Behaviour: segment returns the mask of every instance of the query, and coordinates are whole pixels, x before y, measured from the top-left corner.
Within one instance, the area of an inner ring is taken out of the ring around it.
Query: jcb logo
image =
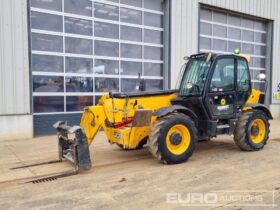
[[[117,139],[122,139],[123,135],[121,133],[115,132],[114,133],[114,137]]]

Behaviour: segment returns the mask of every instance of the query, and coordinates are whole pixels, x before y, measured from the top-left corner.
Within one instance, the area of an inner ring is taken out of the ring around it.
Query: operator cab
[[[193,111],[196,116],[199,116],[199,124],[204,126],[206,131],[208,126],[214,126],[234,123],[238,117],[250,96],[252,91],[250,74],[248,64],[250,57],[233,54],[222,55],[209,53],[201,53],[189,57],[182,76],[179,89],[178,97],[172,100],[172,105],[181,105],[186,107]],[[214,124],[210,125],[212,121]]]

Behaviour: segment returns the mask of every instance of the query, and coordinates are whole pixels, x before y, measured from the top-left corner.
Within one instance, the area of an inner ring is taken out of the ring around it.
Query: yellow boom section
[[[110,143],[116,143],[121,145],[125,148],[136,148],[140,141],[144,139],[148,136],[151,127],[151,123],[157,119],[153,116],[148,126],[133,126],[133,122],[119,128],[114,128],[114,124],[123,122],[134,117],[137,110],[147,110],[153,112],[158,109],[164,107],[171,105],[171,99],[176,97],[178,93],[169,93],[165,94],[157,95],[149,96],[143,96],[128,98],[130,97],[116,98],[110,98],[109,94],[104,95],[99,101],[98,105],[86,107],[83,114],[80,125],[84,130],[85,133],[88,140],[88,144],[90,144],[101,127],[103,128]]]

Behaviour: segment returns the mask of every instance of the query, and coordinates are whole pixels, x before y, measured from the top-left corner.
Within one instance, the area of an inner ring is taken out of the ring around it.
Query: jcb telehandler
[[[233,134],[235,143],[241,150],[254,151],[262,149],[269,139],[269,122],[272,118],[270,111],[264,104],[265,91],[255,90],[252,86],[248,64],[251,57],[239,54],[231,54],[221,55],[210,53],[202,53],[189,56],[180,77],[179,88],[174,90],[151,92],[121,93],[109,93],[102,96],[97,105],[85,107],[80,126],[69,127],[66,122],[58,122],[53,126],[58,130],[59,153],[59,160],[67,159],[73,162],[75,166],[74,172],[91,168],[91,163],[89,151],[89,147],[99,130],[103,129],[109,142],[118,146],[125,150],[142,148],[147,143],[153,156],[164,163],[171,164],[182,163],[190,157],[195,149],[198,140],[211,138],[221,134]],[[259,75],[258,80],[265,80],[265,75]],[[75,136],[71,140],[67,135],[71,133]]]

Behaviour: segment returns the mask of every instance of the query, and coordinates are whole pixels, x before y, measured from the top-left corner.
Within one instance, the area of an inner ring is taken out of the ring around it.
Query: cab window
[[[213,75],[211,80],[210,87],[210,91],[213,92],[222,92],[234,90],[234,59],[232,58],[228,58],[224,59],[220,59],[216,64]]]
[[[246,91],[250,90],[250,79],[248,66],[246,62],[244,60],[238,59],[237,62],[237,90],[240,91]]]

